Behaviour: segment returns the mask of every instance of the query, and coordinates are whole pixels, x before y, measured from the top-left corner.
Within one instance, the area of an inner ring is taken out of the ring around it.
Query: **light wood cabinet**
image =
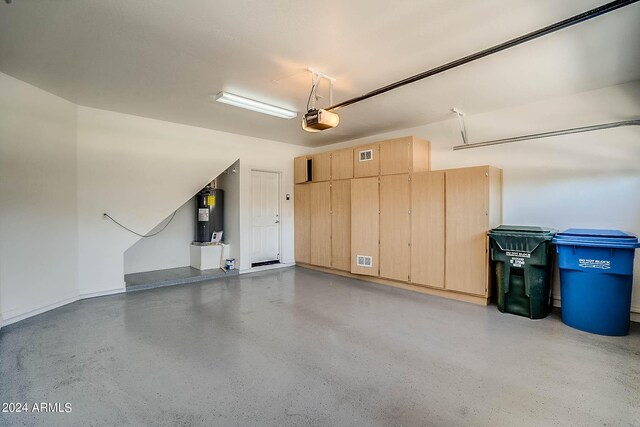
[[[311,245],[310,252],[310,264],[325,267],[331,267],[331,184],[328,182],[312,183],[309,185],[310,189],[310,241]]]
[[[353,273],[371,276],[378,276],[379,270],[379,186],[378,177],[351,179],[351,272]]]
[[[413,173],[411,183],[411,283],[439,288],[444,288],[445,284],[445,170],[438,171]]]
[[[380,142],[380,175],[404,174],[409,173],[426,171],[430,170],[430,142],[419,138],[408,136],[384,141]]]
[[[409,281],[410,263],[410,185],[408,173],[401,175],[380,176],[380,277],[401,281]]]
[[[488,275],[488,240],[487,231],[501,223],[502,208],[501,199],[502,171],[488,166],[447,170],[445,174],[446,208],[446,238],[445,289],[477,295],[489,296]]]
[[[334,269],[346,271],[350,271],[351,265],[351,180],[340,180],[331,182],[331,225],[332,235],[331,258],[331,265]]]
[[[489,166],[430,171],[430,142],[414,137],[402,137],[356,147],[295,158],[295,260],[310,267],[351,277],[368,276],[370,281],[471,302],[486,304],[490,298],[487,231],[502,223],[502,171]]]
[[[297,184],[304,183],[310,181],[311,179],[309,172],[310,158],[307,156],[302,156],[294,159],[294,183]]]
[[[312,156],[312,181],[315,182],[329,181],[331,178],[331,165],[332,157],[330,152],[323,152],[325,153],[316,154]]]
[[[354,176],[356,178],[378,176],[380,171],[379,143],[372,144],[355,147],[353,152]]]
[[[353,158],[353,149],[351,148],[335,151],[331,153],[331,179],[336,180],[349,179],[353,178],[353,169],[354,165]]]
[[[294,223],[295,231],[294,235],[295,255],[296,262],[305,263],[310,263],[310,250],[311,246],[310,239],[310,185],[302,184],[296,184],[294,191]]]

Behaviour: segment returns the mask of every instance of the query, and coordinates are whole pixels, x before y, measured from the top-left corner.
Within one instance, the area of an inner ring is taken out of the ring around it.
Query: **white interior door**
[[[258,171],[252,170],[252,255],[251,260],[252,264],[261,262],[276,261],[280,260],[280,221],[279,198],[279,173],[273,172]]]

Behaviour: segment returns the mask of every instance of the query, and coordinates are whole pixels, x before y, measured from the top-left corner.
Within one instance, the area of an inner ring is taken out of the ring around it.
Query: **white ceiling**
[[[603,4],[608,0],[408,0],[394,3],[387,0],[314,1],[298,0],[259,1],[191,0],[13,0],[13,4],[0,3],[0,71],[82,105],[286,142],[315,146],[442,120],[453,105],[471,114],[640,79],[640,3],[636,4],[482,60],[340,110],[341,122],[338,128],[313,135],[302,131],[299,119],[284,120],[212,102],[208,96],[222,90],[303,112],[310,87],[310,75],[304,71],[310,65],[335,77],[334,102],[341,101]]]

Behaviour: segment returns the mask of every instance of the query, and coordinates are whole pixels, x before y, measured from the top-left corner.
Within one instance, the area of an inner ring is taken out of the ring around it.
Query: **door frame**
[[[283,227],[282,204],[281,198],[282,194],[282,171],[257,168],[251,168],[251,192],[250,196],[251,204],[251,237],[252,242],[251,253],[253,253],[253,214],[254,210],[253,187],[253,172],[273,173],[277,175],[277,181],[278,185],[277,194],[278,198],[277,202],[279,223],[278,232],[278,255],[277,260],[282,264],[282,231]],[[250,259],[249,265],[253,264],[253,259]]]

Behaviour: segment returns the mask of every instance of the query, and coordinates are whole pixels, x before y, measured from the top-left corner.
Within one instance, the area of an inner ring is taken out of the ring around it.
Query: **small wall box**
[[[229,255],[229,245],[223,244],[209,245],[201,246],[192,244],[190,247],[190,263],[191,267],[201,270],[217,269],[226,266],[226,259]]]

